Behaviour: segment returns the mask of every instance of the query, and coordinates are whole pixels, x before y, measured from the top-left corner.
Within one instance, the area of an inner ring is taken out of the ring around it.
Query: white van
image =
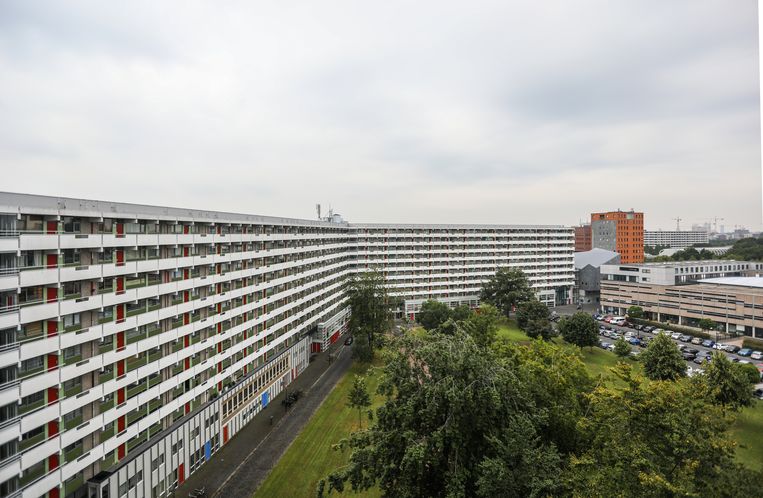
[[[610,321],[610,323],[618,326],[622,326],[625,322],[627,320],[623,317],[613,317]]]

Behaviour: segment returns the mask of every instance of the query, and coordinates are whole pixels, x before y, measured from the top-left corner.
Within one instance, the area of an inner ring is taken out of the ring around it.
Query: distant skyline
[[[761,184],[758,25],[757,2],[696,0],[619,2],[591,1],[433,2],[263,2],[192,3],[180,2],[0,2],[0,174],[0,190],[313,219],[315,203],[330,204],[350,222],[577,224],[593,212],[632,208],[645,213],[645,229],[674,229],[679,216],[682,230],[717,216],[730,232],[735,224],[761,231]]]

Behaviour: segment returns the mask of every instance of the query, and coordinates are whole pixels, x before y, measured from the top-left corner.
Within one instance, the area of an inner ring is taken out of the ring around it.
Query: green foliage
[[[494,491],[510,481],[512,492],[519,496],[541,496],[555,494],[561,484],[556,478],[561,470],[556,446],[547,433],[549,407],[539,404],[526,384],[539,381],[520,367],[519,356],[510,353],[502,360],[489,350],[479,347],[469,335],[459,332],[454,336],[435,334],[425,339],[406,336],[400,339],[385,368],[385,379],[380,386],[380,392],[386,396],[386,403],[377,410],[376,423],[366,431],[354,433],[346,444],[352,451],[349,464],[329,476],[329,489],[343,489],[346,483],[354,490],[364,490],[378,485],[385,495],[404,498],[426,496],[492,496]],[[504,469],[499,475],[494,472],[496,468]],[[547,391],[539,386],[538,393]],[[514,444],[521,444],[522,452]]]
[[[512,310],[521,303],[532,299],[534,295],[527,278],[521,270],[517,269],[503,268],[499,268],[494,276],[484,283],[481,291],[480,298],[481,302],[490,304],[494,306],[506,317],[510,317]]]
[[[728,407],[737,410],[744,406],[749,406],[752,402],[752,384],[747,372],[743,369],[744,365],[735,364],[724,354],[715,352],[710,363],[704,369],[704,375],[694,377],[694,383],[700,387],[711,403],[721,405],[724,409]]]
[[[745,238],[735,242],[732,247],[724,256],[724,258],[745,261],[763,261],[763,238]]]
[[[626,358],[630,356],[631,350],[630,345],[621,337],[615,341],[614,346],[614,352],[618,357],[622,358]]]
[[[657,334],[647,347],[639,356],[644,368],[645,375],[652,380],[674,380],[686,376],[686,365],[675,343],[671,340],[667,334]]]
[[[518,327],[526,333],[530,338],[541,338],[548,341],[554,334],[554,330],[550,320],[551,315],[547,306],[534,298],[519,304],[517,308],[516,318]]]
[[[474,313],[471,308],[467,305],[460,305],[451,310],[450,317],[455,321],[463,321],[468,319]]]
[[[476,312],[471,312],[467,319],[461,322],[464,329],[480,347],[488,347],[495,341],[500,319],[500,313],[495,307],[489,304],[482,304]]]
[[[628,307],[628,309],[627,314],[629,318],[633,318],[638,319],[643,318],[644,314],[643,308],[639,306],[635,305]]]
[[[347,288],[348,303],[352,311],[349,323],[349,330],[355,338],[356,343],[353,348],[353,357],[365,362],[370,362],[374,355],[374,348],[377,344],[377,336],[389,329],[392,320],[390,311],[391,301],[387,294],[383,276],[377,272],[368,272],[353,276],[349,282]]]
[[[355,376],[352,387],[348,395],[348,406],[358,410],[359,426],[362,426],[361,410],[370,406],[371,404],[371,398],[367,390],[365,378],[361,376]]]
[[[427,330],[433,330],[439,327],[451,317],[451,310],[447,304],[434,300],[428,300],[423,303],[419,312],[417,315],[417,321]]]
[[[583,312],[577,312],[571,316],[563,317],[559,322],[559,329],[564,340],[580,347],[591,347],[598,344],[598,330],[597,325],[593,318],[587,313]]]
[[[645,253],[653,256],[657,256],[663,249],[667,249],[671,246],[663,245],[657,245],[655,246],[644,246],[644,251]]]
[[[707,318],[703,318],[698,320],[697,325],[701,330],[705,331],[712,330],[716,329],[717,325],[715,324],[717,323],[712,320]]]
[[[684,496],[748,496],[737,491],[751,489],[745,482],[734,483],[742,479],[759,479],[758,475],[745,470],[734,462],[734,444],[727,435],[729,421],[718,408],[707,404],[702,398],[695,396],[693,386],[683,382],[647,382],[623,363],[614,369],[623,387],[598,386],[589,397],[589,416],[580,421],[583,451],[571,458],[567,478],[577,496],[661,497]]]
[[[748,363],[741,364],[741,363],[735,364],[742,372],[746,377],[749,383],[754,384],[761,382],[761,375],[759,370],[754,364]]]
[[[742,343],[744,348],[750,348],[755,350],[759,350],[763,351],[763,340],[756,338],[745,337]]]
[[[678,332],[696,337],[700,337],[704,339],[713,339],[709,333],[698,330],[694,328],[681,326],[673,324],[657,322],[652,320],[642,319],[629,317],[629,321],[636,324],[649,325],[666,330],[671,331]]]

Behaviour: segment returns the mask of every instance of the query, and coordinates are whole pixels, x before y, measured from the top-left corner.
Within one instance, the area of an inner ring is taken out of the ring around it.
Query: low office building
[[[600,301],[600,269],[603,264],[620,264],[620,254],[602,249],[593,249],[585,252],[578,252],[574,254],[575,274],[575,280],[576,302],[579,304],[598,304]]]
[[[716,322],[720,329],[728,333],[760,337],[763,332],[763,298],[763,263],[721,260],[672,263],[655,263],[640,265],[602,265],[601,304],[606,313],[625,314],[630,306],[639,306],[643,308],[648,319],[693,327],[703,318],[708,318]]]
[[[403,300],[402,312],[414,314],[425,299],[437,299],[452,304],[476,305],[481,284],[503,265],[524,270],[541,300],[551,305],[570,302],[573,283],[573,229],[556,226],[472,225],[353,225],[336,218],[315,221],[42,196],[0,193],[0,496],[31,498],[85,495],[96,498],[168,496],[306,368],[311,353],[336,342],[347,327],[349,312],[344,291],[348,276],[360,271],[380,270],[393,294]]]

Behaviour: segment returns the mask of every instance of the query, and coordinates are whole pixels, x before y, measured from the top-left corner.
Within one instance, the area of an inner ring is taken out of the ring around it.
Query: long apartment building
[[[644,246],[654,247],[659,246],[664,246],[672,248],[685,248],[690,247],[696,244],[706,244],[709,240],[709,234],[707,231],[693,230],[685,230],[679,231],[675,230],[644,230]]]
[[[0,193],[0,496],[29,497],[89,496],[106,498],[167,496],[273,399],[308,365],[310,354],[337,340],[346,328],[349,312],[344,299],[344,282],[353,272],[374,269],[384,273],[392,294],[402,297],[405,313],[415,313],[426,298],[476,306],[480,285],[502,265],[524,269],[541,299],[550,305],[570,302],[573,283],[573,230],[554,226],[466,225],[353,225],[340,221],[314,221],[29,195]]]

